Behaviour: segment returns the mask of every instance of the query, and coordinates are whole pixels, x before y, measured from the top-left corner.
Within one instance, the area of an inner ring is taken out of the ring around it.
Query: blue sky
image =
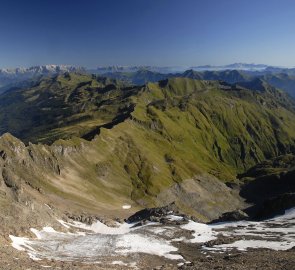
[[[237,62],[261,63],[284,66],[295,66],[295,0],[131,0],[18,0],[0,0],[0,67],[29,66],[43,64],[69,64],[93,67],[100,65],[147,65],[170,66],[178,65],[186,66],[210,64],[215,65]]]

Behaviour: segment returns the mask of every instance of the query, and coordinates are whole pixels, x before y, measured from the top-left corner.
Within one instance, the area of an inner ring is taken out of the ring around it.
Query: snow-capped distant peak
[[[19,67],[21,68],[6,68],[0,69],[0,75],[5,76],[24,75],[41,74],[39,75],[47,74],[51,74],[63,72],[71,72],[80,71],[84,69],[82,68],[69,65],[58,65],[51,64],[47,65],[44,65],[34,66],[27,68]]]

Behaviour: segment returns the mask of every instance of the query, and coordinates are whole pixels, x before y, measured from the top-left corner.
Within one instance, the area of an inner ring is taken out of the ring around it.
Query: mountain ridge
[[[83,137],[83,133],[79,134],[77,127],[81,124],[81,131],[91,131],[101,125],[110,124],[126,114],[128,119],[153,128],[153,132],[159,130],[163,135],[166,131],[160,118],[170,109],[186,113],[190,106],[196,107],[199,111],[199,106],[204,106],[200,101],[204,98],[205,103],[217,99],[221,102],[231,102],[233,107],[235,102],[245,101],[248,106],[258,106],[260,110],[276,110],[280,113],[286,112],[294,114],[294,101],[282,92],[277,90],[259,78],[249,82],[234,84],[229,84],[216,81],[206,80],[201,81],[188,78],[171,78],[154,83],[149,83],[144,86],[127,86],[117,81],[94,76],[71,73],[41,79],[35,86],[27,89],[18,89],[1,95],[1,101],[0,118],[3,123],[1,133],[12,131],[13,126],[21,138],[33,139],[31,131],[39,132],[41,137],[32,142],[41,142],[40,139],[43,135],[46,143],[46,136],[58,139],[67,139],[72,136]],[[272,117],[271,121],[279,126],[285,124],[281,119],[276,120]],[[65,137],[59,132],[55,138],[55,134],[50,132],[59,130],[65,132]],[[229,121],[219,115],[218,121]],[[18,108],[15,112],[11,111],[11,106]],[[209,125],[215,124],[219,125],[219,122],[213,122]],[[220,114],[223,109],[221,106],[221,111],[214,112]],[[208,114],[207,119],[212,118]],[[26,120],[22,119],[25,114]],[[40,128],[44,126],[44,131]],[[145,119],[149,122],[144,123]],[[154,119],[153,113],[156,113]]]
[[[295,81],[294,76],[287,73],[272,73],[248,72],[244,70],[231,70],[197,71],[193,69],[189,69],[181,73],[169,73],[167,74],[149,71],[125,72],[105,73],[104,76],[115,79],[124,81],[124,82],[135,85],[142,85],[148,82],[154,82],[165,79],[176,77],[181,77],[194,79],[201,80],[217,80],[224,81],[228,83],[235,83],[250,82],[256,79],[260,79],[265,81],[277,88],[284,90],[294,98],[295,96]]]
[[[144,66],[113,66],[99,67],[96,69],[89,69],[82,67],[78,67],[67,65],[50,65],[36,66],[28,68],[0,69],[0,93],[8,90],[13,87],[17,87],[22,88],[28,85],[27,80],[35,80],[42,76],[47,76],[55,74],[61,74],[67,72],[73,72],[93,74],[97,74],[103,76],[125,81],[127,83],[141,85],[151,82],[155,82],[166,78],[175,77],[188,77],[198,79],[223,80],[229,83],[235,83],[254,79],[255,77],[262,78],[276,87],[287,91],[291,96],[295,97],[295,90],[294,68],[273,67],[273,66],[240,63],[230,64],[231,65],[213,67],[209,65],[205,66],[187,68],[181,67],[166,67]]]
[[[84,222],[88,224],[98,220],[106,224],[114,224],[114,220],[122,220],[145,208],[161,207],[172,204],[183,218],[200,222],[218,221],[247,215],[239,210],[245,210],[251,217],[261,217],[280,212],[294,205],[294,186],[292,182],[295,146],[294,100],[281,91],[260,80],[252,84],[248,90],[245,85],[231,84],[222,81],[196,80],[188,78],[171,78],[140,86],[130,86],[118,81],[93,75],[73,73],[65,73],[39,79],[36,84],[27,88],[13,90],[0,95],[0,122],[6,124],[1,126],[0,149],[0,236],[3,240],[9,235],[27,235],[28,228],[38,228],[50,225],[59,230],[65,230],[57,220]],[[18,135],[23,141],[8,133],[13,128],[18,129]],[[161,216],[156,219],[151,217],[150,221],[160,221]],[[272,186],[275,192],[267,193]],[[268,194],[278,196],[271,199]]]

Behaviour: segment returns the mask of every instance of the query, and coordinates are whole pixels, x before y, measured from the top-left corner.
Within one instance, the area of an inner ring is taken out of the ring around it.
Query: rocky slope
[[[295,144],[294,101],[285,94],[260,80],[235,84],[185,78],[173,78],[141,86],[127,86],[120,82],[95,76],[71,73],[38,79],[34,85],[21,89],[14,89],[0,96],[0,119],[1,123],[0,156],[0,241],[10,247],[9,235],[28,235],[29,227],[40,228],[49,225],[64,230],[56,220],[61,218],[90,223],[96,220],[123,219],[146,207],[156,207],[172,204],[174,213],[181,214],[186,217],[203,222],[241,217],[236,210],[243,209],[251,216],[261,217],[270,214],[264,209],[271,209],[275,212],[294,206],[294,148]],[[182,265],[182,269],[193,269],[200,266],[199,259],[203,260],[202,266],[209,269],[217,264],[211,264],[203,253],[195,252],[196,245],[180,243],[176,245],[186,259],[195,263]],[[21,257],[24,267],[2,254],[16,254],[1,244],[0,260],[24,270],[30,263],[27,258]],[[158,221],[170,212],[169,206],[165,211],[161,208],[139,212],[147,215],[147,220]],[[289,250],[278,253],[259,250],[259,254],[270,257],[277,256],[276,266],[286,265],[279,258],[288,258]],[[52,262],[54,266],[66,269],[89,269],[88,265]],[[155,256],[148,257],[142,256],[141,265],[159,264],[162,260]],[[165,260],[165,264],[176,270],[177,265]],[[223,256],[216,256],[217,261],[223,263]],[[37,269],[41,268],[40,264],[32,264]],[[247,255],[241,255],[243,259],[248,260]],[[235,258],[231,265],[236,266]]]
[[[284,213],[284,210],[295,206],[295,159],[294,154],[290,154],[277,157],[273,159],[265,161],[254,166],[244,173],[239,175],[238,176],[240,180],[241,188],[240,195],[253,205],[245,210],[254,218],[260,219],[269,218]]]
[[[294,102],[283,93],[266,84],[253,84],[258,90],[245,89],[246,86],[233,85],[212,81],[199,81],[190,79],[176,78],[148,84],[142,87],[127,87],[117,82],[107,80],[94,76],[71,74],[65,74],[39,81],[33,88],[12,91],[1,96],[0,104],[1,133],[9,131],[26,142],[45,143],[52,145],[31,144],[25,145],[17,139],[7,134],[1,137],[1,164],[2,186],[13,191],[15,197],[24,186],[28,191],[33,190],[48,198],[49,202],[65,209],[70,205],[73,211],[86,209],[90,212],[100,212],[115,216],[122,211],[122,205],[129,204],[133,206],[131,212],[142,207],[164,205],[175,201],[184,212],[192,214],[205,221],[217,218],[222,213],[241,207],[243,203],[236,193],[218,180],[233,181],[236,175],[263,160],[294,151],[295,126],[294,121]]]

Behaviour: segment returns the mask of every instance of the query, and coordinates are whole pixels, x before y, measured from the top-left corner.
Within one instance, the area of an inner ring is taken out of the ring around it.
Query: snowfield
[[[68,233],[59,232],[50,227],[46,227],[41,230],[31,229],[37,238],[30,238],[18,237],[10,235],[13,247],[21,251],[26,251],[32,259],[36,260],[49,259],[53,259],[63,261],[70,261],[99,262],[102,258],[109,257],[114,257],[112,264],[124,264],[119,258],[133,254],[141,253],[160,256],[173,260],[179,260],[180,263],[184,261],[181,255],[178,254],[178,249],[172,244],[178,241],[194,243],[202,245],[202,249],[207,252],[222,252],[226,250],[235,249],[245,251],[249,248],[265,248],[277,250],[286,250],[295,246],[295,208],[285,212],[285,215],[276,217],[265,221],[259,222],[242,221],[236,222],[219,223],[210,225],[189,221],[187,224],[179,226],[175,225],[163,225],[156,223],[149,223],[143,226],[132,227],[135,224],[129,224],[125,223],[121,224],[117,223],[117,227],[109,227],[98,221],[90,226],[77,222],[70,223],[59,220],[65,229],[76,229],[75,233],[66,232]],[[206,242],[217,239],[221,235],[227,238],[240,237],[240,239],[229,243],[206,247]],[[174,237],[175,232],[183,231],[192,231],[192,238],[188,239],[184,237],[178,238]],[[167,217],[172,221],[182,220],[182,217],[172,215]]]

